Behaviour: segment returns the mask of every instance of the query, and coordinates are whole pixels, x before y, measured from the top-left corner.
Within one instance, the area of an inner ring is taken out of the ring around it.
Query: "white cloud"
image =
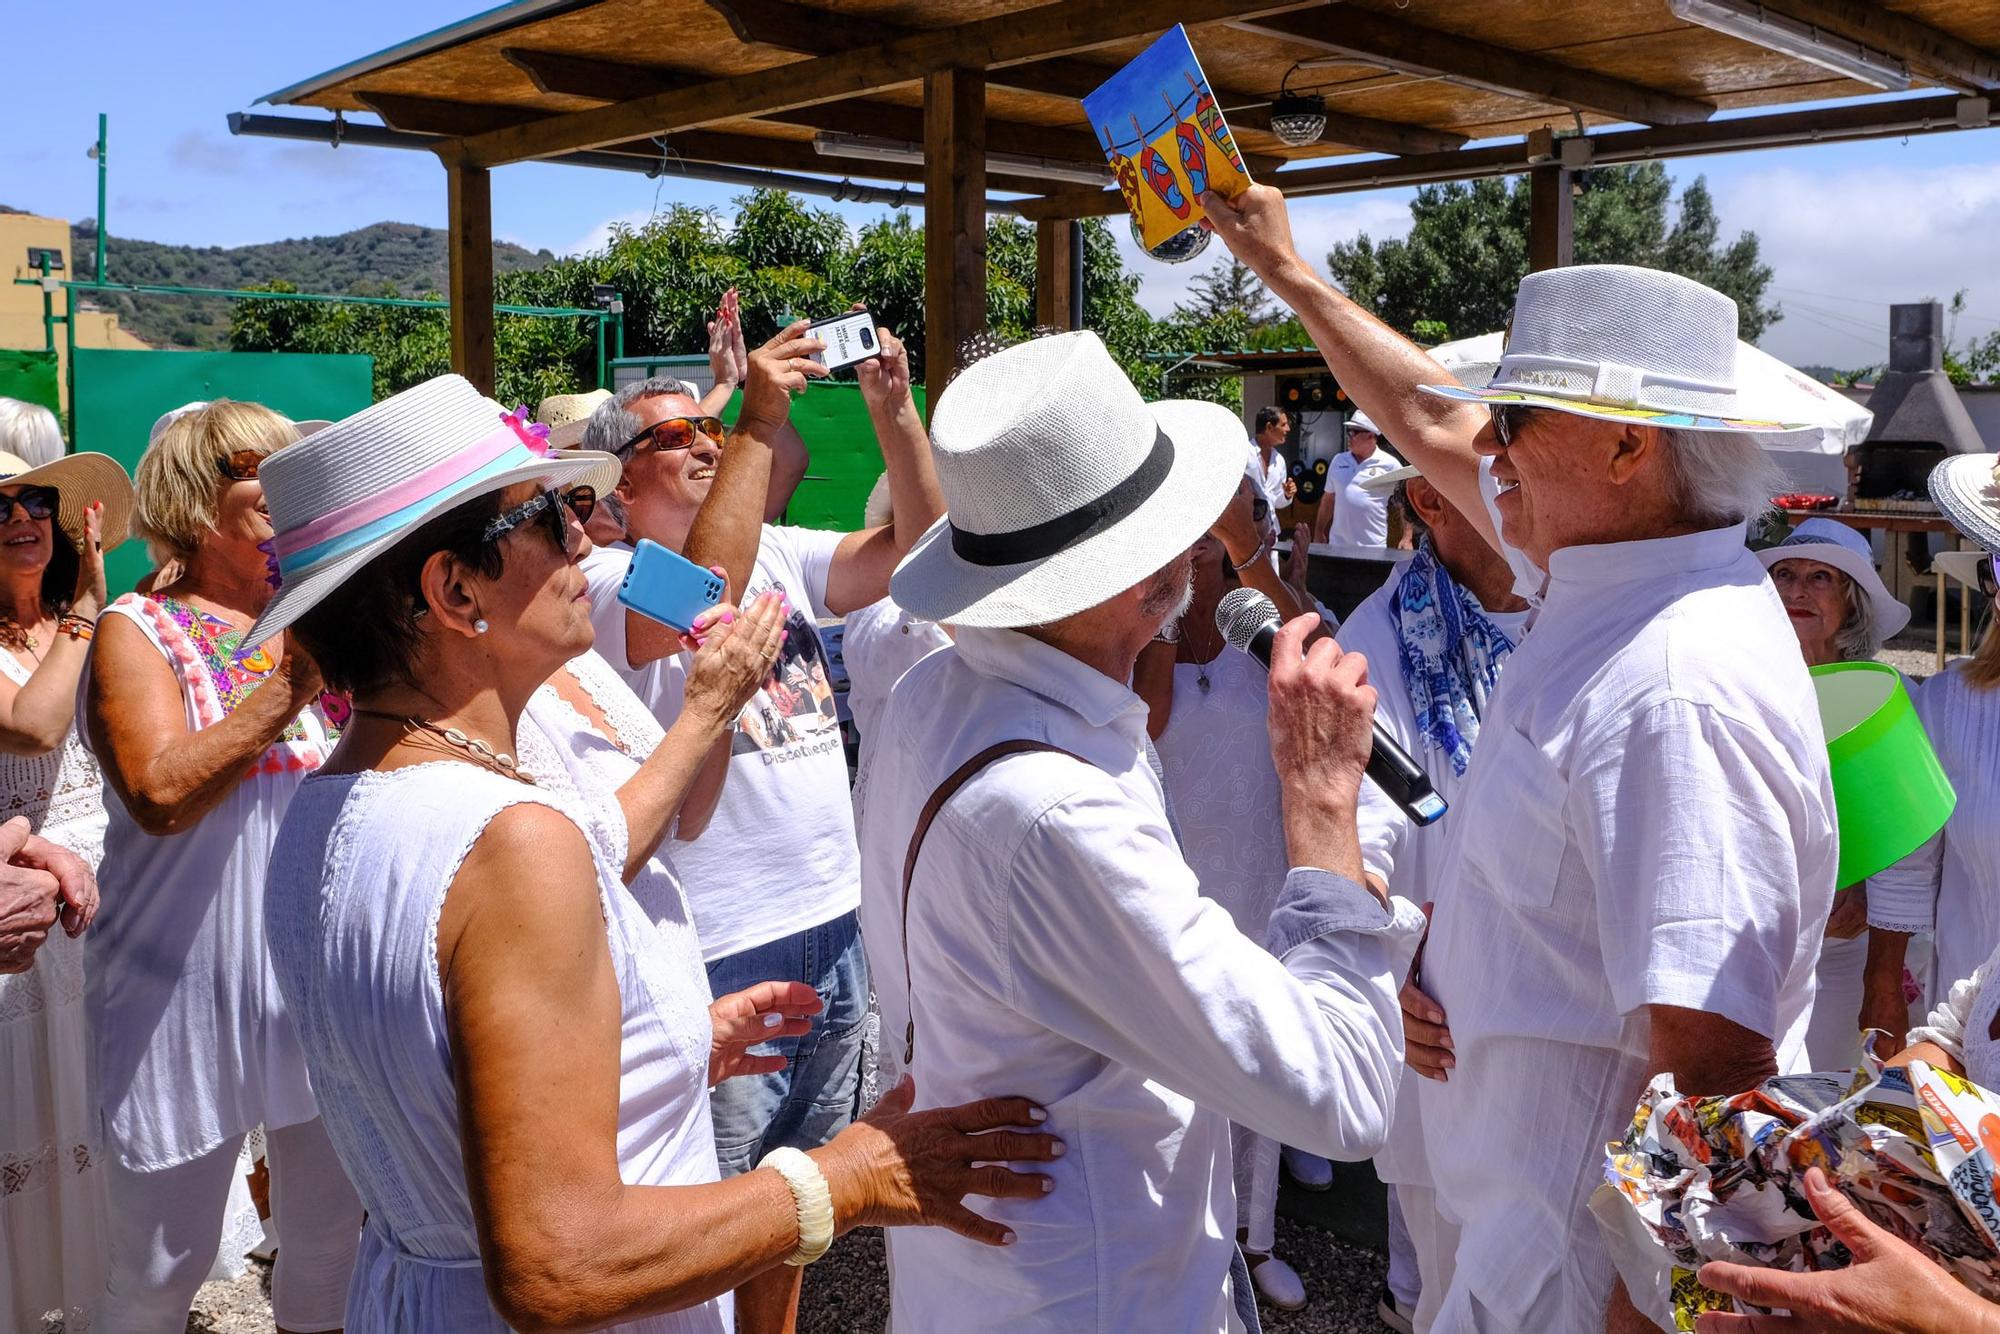
[[[604,249],[610,241],[614,228],[621,226],[637,228],[649,221],[655,215],[651,207],[624,211],[602,220],[580,238],[570,243],[553,245],[549,247],[558,257],[578,255]],[[518,243],[536,249],[525,239]]]
[[[1296,247],[1314,267],[1324,273],[1326,255],[1335,242],[1349,240],[1364,232],[1378,240],[1403,236],[1409,231],[1408,191],[1396,190],[1349,196],[1322,197],[1291,201],[1290,208]],[[1228,252],[1215,240],[1199,257],[1180,265],[1167,264],[1150,258],[1131,240],[1128,219],[1122,216],[1108,220],[1116,233],[1127,268],[1141,276],[1139,302],[1154,315],[1168,314],[1176,304],[1186,299],[1193,281],[1226,261]]]
[[[1968,289],[1968,311],[2000,320],[2000,245],[1993,240],[1993,220],[2000,215],[2000,161],[1970,161],[1948,166],[1899,167],[1892,165],[1818,173],[1793,165],[1736,174],[1713,183],[1724,238],[1746,229],[1758,233],[1763,261],[1775,270],[1771,294],[1788,312],[1760,341],[1767,351],[1796,364],[1865,365],[1887,357],[1887,305],[1932,297],[1948,301],[1955,290]],[[1969,320],[1959,330],[1961,338],[1989,332],[1996,324]]]

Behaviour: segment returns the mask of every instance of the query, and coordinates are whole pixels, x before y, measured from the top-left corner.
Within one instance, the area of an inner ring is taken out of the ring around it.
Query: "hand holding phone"
[[[664,624],[685,635],[691,632],[700,614],[721,600],[725,581],[713,572],[695,564],[683,556],[648,539],[643,539],[638,543],[619,590],[618,599],[623,606]]]
[[[882,350],[876,337],[873,316],[867,310],[855,311],[811,323],[806,330],[807,336],[825,343],[824,351],[812,355],[812,359],[830,370],[836,369],[879,356]]]

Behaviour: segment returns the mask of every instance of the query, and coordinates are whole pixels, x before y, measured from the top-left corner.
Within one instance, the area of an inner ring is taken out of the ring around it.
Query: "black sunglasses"
[[[1270,511],[1270,505],[1268,499],[1262,496],[1253,497],[1252,507],[1253,518],[1260,523],[1266,518]]]
[[[567,556],[574,551],[564,498],[552,490],[547,490],[502,513],[487,524],[481,535],[483,542],[497,543],[521,525],[539,520],[543,531],[558,550]],[[594,508],[594,490],[590,502]]]
[[[593,514],[597,504],[597,494],[594,487],[586,485],[575,485],[563,493],[563,499],[575,515],[579,524],[587,524]]]
[[[30,484],[11,496],[0,495],[0,522],[4,522],[11,517],[12,510],[17,505],[30,520],[47,520],[57,511],[59,496],[57,489]]]
[[[1520,432],[1526,428],[1532,413],[1547,410],[1530,405],[1512,404],[1489,404],[1495,438],[1503,449],[1511,447]]]

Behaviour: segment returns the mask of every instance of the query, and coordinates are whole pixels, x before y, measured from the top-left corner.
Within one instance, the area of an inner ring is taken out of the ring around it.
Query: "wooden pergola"
[[[270,94],[266,102],[339,112],[332,120],[233,116],[237,131],[427,148],[443,161],[448,181],[453,364],[489,389],[493,373],[491,169],[538,158],[647,171],[670,161],[692,177],[777,183],[855,198],[849,177],[922,185],[892,196],[925,208],[929,380],[935,389],[950,374],[958,345],[985,324],[985,213],[1003,208],[1037,224],[1037,320],[1066,325],[1075,281],[1073,220],[1125,211],[1115,189],[1077,183],[1105,164],[1078,100],[1173,23],[1184,23],[1255,175],[1298,197],[1527,171],[1533,182],[1531,254],[1538,268],[1569,261],[1570,173],[1583,167],[1725,151],[1987,127],[2000,78],[2000,5],[1991,0],[1728,0],[1906,68],[1914,94],[1896,97],[1791,54],[1677,19],[1667,0],[1054,0],[518,0]],[[1324,97],[1327,123],[1319,141],[1291,147],[1272,133],[1271,103],[1281,87]],[[854,161],[855,136],[865,136],[879,157]],[[344,119],[373,112],[388,130]]]

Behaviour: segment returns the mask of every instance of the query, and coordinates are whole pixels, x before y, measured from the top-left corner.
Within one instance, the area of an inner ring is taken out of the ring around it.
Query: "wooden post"
[[[947,69],[925,77],[925,121],[926,371],[927,403],[933,407],[956,365],[958,349],[963,340],[986,327],[985,138],[985,75],[979,70]]]
[[[1037,326],[1058,329],[1071,329],[1071,258],[1073,223],[1065,219],[1051,219],[1036,222],[1036,307],[1035,322]]]
[[[1573,261],[1573,224],[1572,173],[1561,165],[1552,164],[1532,167],[1531,172],[1531,208],[1529,242],[1530,270],[1535,271],[1570,265]]]
[[[485,394],[492,394],[495,381],[495,337],[494,282],[490,173],[483,167],[447,161],[449,280],[452,367]]]

